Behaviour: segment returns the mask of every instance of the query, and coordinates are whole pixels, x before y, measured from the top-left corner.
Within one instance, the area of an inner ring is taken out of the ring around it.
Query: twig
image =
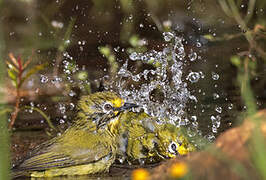
[[[69,40],[75,23],[76,19],[76,17],[75,17],[70,20],[72,21],[70,21],[66,31],[64,37],[59,46],[58,49],[56,56],[56,60],[53,71],[53,76],[57,76],[58,74],[59,66],[63,58],[62,54],[66,49],[68,45],[66,42],[66,40]]]
[[[220,0],[218,1],[225,14],[230,17],[233,17],[232,12],[231,13],[230,9],[225,1],[226,0]]]
[[[11,120],[8,126],[9,130],[11,130],[11,128],[12,128],[14,124],[18,114],[20,110],[19,106],[20,102],[20,90],[21,89],[17,88],[16,100],[15,109],[13,113],[11,115]]]
[[[241,29],[245,32],[244,35],[247,41],[249,42],[251,49],[253,49],[264,58],[266,57],[266,53],[257,43],[254,38],[254,33],[256,29],[256,25],[255,28],[252,30],[250,30],[247,26],[245,20],[243,20],[236,5],[234,0],[228,0],[228,3],[230,7],[231,11],[236,22],[239,24]],[[253,1],[249,3],[249,6],[248,11],[250,11],[253,9],[254,9],[255,0],[250,0]],[[248,17],[246,17],[246,21],[250,19],[247,19],[252,17],[252,15],[251,15]],[[221,2],[226,3],[223,1],[219,1],[221,4]],[[226,11],[225,13],[227,13]]]
[[[55,130],[58,131],[58,130],[52,123],[49,117],[40,109],[36,107],[28,106],[24,106],[20,109],[30,109],[36,111],[42,115],[47,122],[50,127]]]
[[[255,4],[256,0],[249,0],[248,8],[246,18],[245,16],[245,20],[246,24],[249,22],[253,15]]]

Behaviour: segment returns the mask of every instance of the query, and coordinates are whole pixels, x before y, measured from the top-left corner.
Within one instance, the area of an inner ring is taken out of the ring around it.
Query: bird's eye
[[[178,146],[175,142],[172,142],[169,146],[168,148],[169,152],[173,154],[177,154],[177,150]]]
[[[109,111],[113,108],[111,104],[107,103],[104,105],[104,110],[107,111]]]

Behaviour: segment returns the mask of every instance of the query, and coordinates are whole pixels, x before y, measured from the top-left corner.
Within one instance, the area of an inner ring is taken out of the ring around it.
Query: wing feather
[[[89,133],[85,131],[81,130],[77,130],[73,131],[69,130],[61,136],[55,138],[47,142],[40,146],[40,150],[32,154],[32,156],[25,160],[18,166],[14,169],[19,170],[27,171],[34,170],[43,170],[51,168],[60,167],[67,167],[75,165],[78,165],[95,162],[107,156],[111,153],[111,143],[107,141],[111,139],[109,138],[108,133],[103,132],[100,134],[96,133]]]

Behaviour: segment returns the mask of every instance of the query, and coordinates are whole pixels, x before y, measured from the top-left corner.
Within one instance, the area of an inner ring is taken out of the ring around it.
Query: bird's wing
[[[60,137],[59,137],[52,143],[48,146],[45,147],[37,153],[31,157],[27,159],[21,164],[14,169],[19,170],[43,170],[51,168],[61,167],[65,167],[95,162],[105,157],[107,157],[112,154],[112,149],[110,145],[104,136],[108,136],[104,133],[102,135],[96,134],[88,133],[81,131],[76,131],[72,133],[66,133]]]

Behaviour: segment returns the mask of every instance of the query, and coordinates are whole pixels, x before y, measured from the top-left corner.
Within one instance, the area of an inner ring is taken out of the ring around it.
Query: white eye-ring
[[[168,147],[168,151],[173,154],[177,154],[178,150],[177,152],[178,147],[179,147],[177,143],[173,142],[171,143],[170,143]]]
[[[103,110],[105,113],[108,112],[113,109],[112,105],[109,103],[105,103],[103,106]]]

